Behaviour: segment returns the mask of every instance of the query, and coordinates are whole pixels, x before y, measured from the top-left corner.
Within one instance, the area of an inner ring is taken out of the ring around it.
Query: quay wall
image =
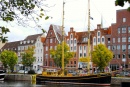
[[[120,85],[124,82],[130,82],[130,77],[112,77],[111,80],[111,85]]]
[[[33,79],[33,75],[25,74],[6,74],[4,80],[20,80],[27,81],[25,80],[31,81]]]
[[[19,80],[23,81],[21,80],[26,81],[26,80],[31,81],[36,80],[36,75],[22,74],[6,74],[5,76],[5,80]],[[111,80],[111,85],[121,85],[123,81],[124,82],[130,82],[130,77],[112,77]]]

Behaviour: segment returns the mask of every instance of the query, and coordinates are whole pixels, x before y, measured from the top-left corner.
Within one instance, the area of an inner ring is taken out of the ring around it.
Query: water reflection
[[[46,84],[36,84],[35,82],[25,81],[0,81],[0,87],[121,87],[119,86],[96,86],[90,85],[92,86],[88,85],[80,85],[66,84],[48,84],[50,83]]]

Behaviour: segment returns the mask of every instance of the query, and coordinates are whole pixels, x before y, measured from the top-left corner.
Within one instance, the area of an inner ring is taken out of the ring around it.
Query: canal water
[[[35,82],[25,81],[0,81],[0,87],[121,87],[119,86],[102,86],[88,85],[82,85],[84,84],[80,85],[66,84],[36,84]]]

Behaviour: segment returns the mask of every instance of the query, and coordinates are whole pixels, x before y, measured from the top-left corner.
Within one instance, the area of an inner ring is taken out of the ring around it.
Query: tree
[[[0,61],[4,64],[2,65],[6,68],[10,68],[11,72],[13,72],[14,68],[14,67],[17,63],[18,59],[18,57],[16,53],[12,51],[4,50],[0,55]]]
[[[5,22],[9,23],[14,21],[18,21],[17,22],[18,25],[27,26],[31,26],[29,25],[30,21],[34,21],[37,27],[42,29],[42,28],[38,22],[41,17],[42,19],[44,15],[45,16],[45,20],[46,20],[50,17],[48,15],[47,17],[44,13],[45,11],[46,10],[42,8],[50,7],[46,4],[45,5],[45,0],[0,0],[0,19]],[[4,42],[7,41],[7,37],[4,37],[4,34],[8,33],[6,32],[11,32],[8,30],[10,29],[4,26],[0,26],[0,30],[2,30],[2,32],[0,32],[0,41],[1,39],[3,43]],[[44,31],[43,33],[45,33]]]
[[[55,64],[56,64],[57,67],[61,67],[62,65],[62,44],[58,44],[57,47],[57,49],[56,50],[52,49],[50,49],[50,53],[53,59]],[[74,55],[74,52],[70,52],[69,50],[69,46],[65,43],[64,44],[64,66],[66,66],[66,65],[69,61]]]
[[[35,47],[33,46],[29,46],[27,50],[23,51],[25,52],[21,54],[22,56],[22,62],[23,66],[27,66],[28,67],[29,66],[30,68],[35,60],[35,57],[32,55],[34,55],[34,51]]]
[[[116,6],[121,6],[122,8],[127,1],[130,5],[130,1],[130,0],[116,0],[115,3]],[[130,6],[128,7],[128,11],[130,11]]]
[[[103,44],[99,44],[94,47],[94,51],[92,51],[92,61],[95,65],[96,64],[100,71],[102,71],[104,68],[104,66],[105,68],[113,57],[113,53],[104,45]]]

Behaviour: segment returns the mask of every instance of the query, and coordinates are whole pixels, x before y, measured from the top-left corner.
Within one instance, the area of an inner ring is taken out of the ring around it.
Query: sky
[[[88,0],[64,0],[65,3],[64,8],[64,14],[65,12],[64,19],[64,25],[66,34],[68,34],[68,32],[70,29],[70,27],[73,27],[75,31],[80,32],[85,31],[87,30],[88,22],[87,24],[88,18]],[[101,20],[102,18],[103,26],[103,27],[107,27],[111,26],[112,23],[116,23],[116,10],[126,9],[129,5],[127,2],[124,7],[116,6],[115,5],[115,0],[90,0],[90,14],[93,19],[93,20],[90,21],[90,30],[93,30],[97,28],[97,24],[101,24]],[[49,8],[46,8],[45,16],[46,15],[50,17],[48,20],[46,20],[42,19],[40,22],[41,26],[47,31],[48,31],[50,24],[58,25],[61,26],[62,24],[62,14],[63,0],[47,0],[46,3],[48,4]],[[0,25],[5,25],[5,26],[10,28],[10,32],[7,34],[9,42],[22,40],[26,38],[29,35],[37,34],[43,32],[39,29],[33,28],[28,27],[18,26],[16,22],[8,23],[4,23],[1,21],[0,20]],[[32,23],[29,24],[33,25]]]

